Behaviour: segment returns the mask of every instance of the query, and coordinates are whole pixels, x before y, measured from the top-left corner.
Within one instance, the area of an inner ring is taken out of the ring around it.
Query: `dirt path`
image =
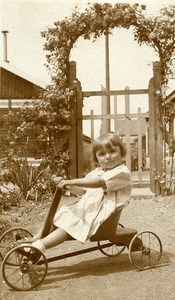
[[[43,284],[33,291],[27,292],[20,292],[11,290],[2,280],[1,273],[0,278],[1,288],[0,299],[5,300],[27,300],[31,299],[44,300],[104,300],[108,299],[113,300],[119,299],[150,300],[175,300],[175,271],[174,273],[175,264],[175,196],[163,198],[139,199],[132,200],[129,206],[122,214],[121,221],[125,226],[135,228],[139,231],[148,230],[155,232],[160,238],[163,244],[163,255],[158,267],[145,271],[137,271],[134,266],[130,263],[127,250],[118,257],[112,258],[105,257],[101,252],[97,251],[50,263],[47,275]],[[20,225],[28,229],[33,233],[38,229],[43,222],[48,209],[48,205],[40,206],[31,204],[31,203],[7,213],[2,217],[12,220],[14,226]],[[51,249],[51,255],[65,254],[69,251],[80,250],[93,244],[88,242],[83,245],[75,241],[69,241],[57,248]]]

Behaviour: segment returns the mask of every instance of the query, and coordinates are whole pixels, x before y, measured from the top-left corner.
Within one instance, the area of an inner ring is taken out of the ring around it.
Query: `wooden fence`
[[[132,127],[134,127],[137,132],[134,136],[138,151],[138,166],[136,183],[141,184],[145,181],[143,169],[143,162],[142,149],[145,149],[147,158],[150,158],[150,170],[148,178],[150,174],[150,183],[151,191],[158,195],[160,194],[160,182],[155,180],[156,175],[157,176],[161,177],[163,173],[163,145],[162,122],[162,109],[160,99],[156,96],[156,92],[159,92],[161,88],[161,84],[160,80],[161,76],[161,69],[160,62],[153,63],[153,76],[150,80],[148,89],[130,90],[128,87],[123,90],[114,90],[108,91],[104,90],[98,91],[82,91],[81,84],[77,79],[76,74],[76,62],[70,62],[69,85],[76,84],[77,92],[77,101],[72,106],[72,123],[71,130],[63,139],[58,141],[58,147],[61,147],[65,141],[69,141],[70,154],[71,154],[69,174],[71,178],[80,177],[83,175],[83,121],[87,120],[90,122],[91,134],[91,139],[94,140],[95,124],[97,120],[101,122],[101,131],[103,132],[107,128],[105,123],[113,122],[113,131],[117,132],[125,141],[128,152],[126,160],[127,165],[131,169],[132,165],[131,152],[131,148],[133,140]],[[109,99],[109,97],[114,97],[114,105],[113,110],[110,114],[105,112],[104,105],[102,105],[101,114],[96,114],[91,110],[88,115],[83,115],[83,99],[87,97],[95,97],[98,96],[102,99]],[[142,94],[148,95],[149,103],[149,113],[142,113],[140,108],[134,115],[130,111],[130,99],[131,95],[144,95]],[[9,99],[8,94],[6,98],[2,96],[1,102],[6,104],[2,108],[1,106],[0,112],[4,113],[14,108],[13,105],[18,99],[21,105],[23,101],[30,101],[35,99],[28,99],[19,96],[16,98],[8,100]],[[125,102],[125,114],[120,114],[117,109],[117,96],[124,96]],[[143,141],[143,136],[145,136],[146,143],[144,148]],[[143,132],[143,122],[146,122],[145,127]],[[120,124],[123,122],[124,126]],[[149,127],[148,124],[148,118],[149,120]],[[120,133],[120,127],[122,128]]]
[[[126,163],[128,167],[133,173],[134,184],[136,184],[140,186],[146,183],[149,184],[149,170],[147,170],[146,162],[146,158],[148,158],[149,152],[149,128],[148,123],[149,117],[149,113],[142,113],[140,108],[138,108],[137,113],[130,113],[130,95],[138,95],[149,94],[147,89],[134,90],[130,90],[127,86],[125,90],[111,91],[110,95],[114,95],[113,108],[112,106],[110,110],[114,112],[110,114],[106,114],[105,111],[106,105],[104,93],[105,93],[104,89],[100,92],[83,92],[83,97],[97,96],[101,96],[101,114],[95,114],[93,109],[90,113],[82,116],[82,120],[87,122],[88,121],[90,129],[90,137],[92,142],[95,137],[96,126],[96,122],[100,122],[100,130],[98,134],[106,132],[106,122],[110,123],[111,132],[112,131],[118,134],[122,139],[126,145],[127,149]],[[124,97],[125,107],[125,114],[118,113],[117,95]],[[133,152],[134,147],[138,151]]]
[[[160,94],[161,86],[161,67],[160,62],[153,62],[153,76],[149,82],[148,89],[132,90],[127,89],[123,90],[105,91],[106,90],[98,91],[90,91],[86,92],[82,91],[80,82],[76,78],[76,62],[70,62],[70,87],[76,80],[77,90],[77,103],[74,104],[72,116],[74,119],[71,130],[69,142],[71,157],[70,165],[72,166],[70,172],[70,177],[81,177],[83,168],[83,138],[82,123],[85,118],[89,118],[91,123],[92,139],[95,125],[94,124],[95,118],[97,118],[108,121],[111,117],[116,123],[118,120],[118,113],[110,114],[103,113],[99,115],[96,115],[91,111],[88,116],[82,116],[83,104],[83,99],[86,97],[93,97],[97,96],[109,98],[111,96],[124,95],[126,104],[125,108],[125,121],[126,129],[125,131],[126,145],[128,149],[127,164],[130,168],[131,162],[131,155],[129,155],[130,149],[130,126],[132,117],[128,108],[127,103],[129,103],[130,95],[138,95],[147,94],[149,101],[149,128],[145,134],[148,135],[147,139],[149,142],[147,146],[149,150],[150,164],[150,170],[147,175],[150,179],[150,188],[153,193],[154,191],[156,196],[160,195],[161,191],[161,182],[156,178],[161,178],[163,174],[163,144],[162,121],[162,112],[161,99],[156,95]],[[138,160],[139,167],[138,174],[139,180],[139,184],[142,182],[143,176],[141,160],[141,150],[138,154],[139,156]],[[138,149],[142,149],[142,141],[140,131],[140,125],[137,124],[138,132]],[[139,124],[140,120],[144,118],[140,110],[138,111],[137,118]]]

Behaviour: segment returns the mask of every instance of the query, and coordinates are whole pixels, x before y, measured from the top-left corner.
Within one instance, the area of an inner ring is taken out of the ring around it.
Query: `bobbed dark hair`
[[[98,161],[96,156],[96,152],[103,149],[104,147],[109,149],[113,147],[114,146],[119,146],[121,152],[121,156],[124,158],[125,157],[127,152],[126,148],[124,144],[118,135],[114,133],[110,132],[102,135],[101,135],[95,139],[92,145],[92,162],[93,160],[96,164]]]

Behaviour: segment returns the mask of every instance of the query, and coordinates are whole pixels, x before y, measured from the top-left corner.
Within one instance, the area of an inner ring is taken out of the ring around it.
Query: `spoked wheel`
[[[134,237],[131,241],[129,247],[129,258],[131,262],[137,269],[141,270],[153,268],[159,261],[161,257],[162,253],[162,244],[160,238],[154,233],[149,231],[145,231],[140,233],[134,236]]]
[[[47,273],[48,265],[47,260],[44,254],[38,249],[30,245],[20,245],[10,250],[5,257],[2,264],[2,272],[3,278],[7,285],[11,288],[15,290],[22,291],[28,291],[33,289],[40,285],[43,281]],[[42,264],[40,263],[42,260]]]
[[[120,254],[125,250],[126,246],[120,246],[112,242],[106,240],[104,241],[98,241],[97,244],[98,242],[98,247],[101,253],[107,256],[112,257],[120,255]],[[122,224],[118,224],[118,226],[124,228],[124,226]]]
[[[32,234],[27,230],[21,227],[15,227],[6,231],[1,235],[0,240],[0,259],[4,260],[3,259],[8,252],[14,247],[17,246],[17,241],[21,239],[24,239],[32,237]]]

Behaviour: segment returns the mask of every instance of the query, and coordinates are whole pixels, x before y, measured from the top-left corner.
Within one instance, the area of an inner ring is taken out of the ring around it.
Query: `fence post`
[[[102,115],[106,115],[107,113],[107,97],[106,95],[102,95],[101,98],[101,109]],[[101,124],[101,134],[103,134],[107,132],[108,128],[109,120],[105,119],[102,119]],[[101,91],[106,91],[106,90],[101,84]]]
[[[152,77],[149,82],[149,148],[150,166],[150,189],[154,194],[155,192],[155,168],[156,170],[155,159],[156,155],[155,148],[155,126],[156,128],[155,121],[155,114],[154,91],[154,80]]]
[[[82,116],[83,102],[82,89],[80,81],[77,80],[76,83],[77,96],[76,115],[76,143],[77,153],[76,151],[77,157],[76,155],[77,163],[76,161],[77,167],[77,177],[83,177],[83,171],[84,166],[83,157],[83,128],[82,121],[83,123]]]
[[[155,194],[155,196],[159,196],[161,194],[161,190],[160,181],[162,177],[163,173],[163,127],[162,110],[162,106],[160,97],[161,89],[161,66],[160,62],[153,62],[153,79],[150,80],[149,93],[149,110],[150,114],[149,118],[150,136],[150,173],[151,185],[151,189]]]
[[[163,126],[162,109],[162,105],[160,96],[161,90],[161,66],[160,62],[154,62],[153,65],[154,82],[155,96],[155,104],[156,128],[155,143],[156,149],[155,147],[156,155],[156,174],[161,178],[163,174]],[[160,180],[156,180],[155,185],[155,195],[158,196],[161,194],[161,189]]]
[[[114,132],[118,135],[120,135],[120,131],[118,127],[118,117],[117,119],[118,108],[117,95],[114,95]]]
[[[69,138],[69,144],[70,156],[69,173],[69,177],[71,178],[75,178],[78,176],[77,167],[77,163],[76,165],[77,159],[77,147],[76,143],[77,137],[76,115],[76,109],[77,105],[74,101],[71,106],[71,126]],[[71,61],[69,64],[69,86],[72,86],[74,81],[76,80],[76,63],[75,61]]]
[[[91,123],[90,121],[91,127],[91,144],[94,140],[94,110],[91,110],[90,113],[91,118],[90,119]]]
[[[125,130],[126,128],[125,132],[126,144],[127,152],[126,161],[127,167],[128,167],[130,171],[131,169],[131,152],[130,141],[131,143],[130,138],[130,124],[131,126],[130,121],[131,123],[130,116],[130,99],[129,94],[126,93],[125,95],[125,115],[126,125]],[[127,93],[127,90],[129,90],[129,87],[127,86],[125,89]]]
[[[138,126],[138,170],[139,184],[142,184],[142,155],[143,157],[142,148],[142,122],[141,113],[141,109],[142,108],[138,107],[138,120],[137,118]]]

